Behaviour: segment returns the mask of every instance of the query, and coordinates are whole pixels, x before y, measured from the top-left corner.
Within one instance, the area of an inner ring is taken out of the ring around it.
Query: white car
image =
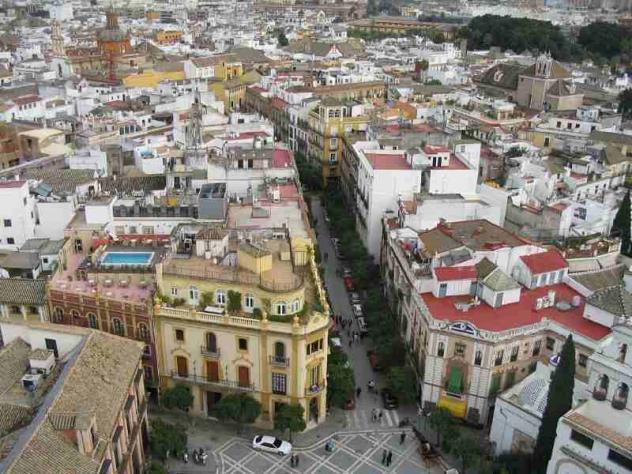
[[[352,310],[354,315],[356,318],[359,317],[363,316],[362,306],[359,304],[353,304],[352,306]]]
[[[278,438],[272,436],[262,435],[257,435],[253,440],[252,445],[253,449],[277,454],[284,456],[290,454],[292,450],[292,445],[289,443]]]

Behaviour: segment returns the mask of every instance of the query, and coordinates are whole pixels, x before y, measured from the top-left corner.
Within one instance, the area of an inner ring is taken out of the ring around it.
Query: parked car
[[[352,278],[348,276],[349,277],[344,277],[344,283],[347,290],[347,291],[352,292],[354,289],[353,279]]]
[[[361,317],[363,316],[363,312],[362,307],[360,304],[353,304],[352,307],[352,311],[355,317]]]
[[[263,435],[259,435],[254,437],[252,444],[253,449],[278,454],[283,456],[292,453],[292,445],[289,443],[278,438],[271,436]]]
[[[394,409],[398,408],[399,403],[397,397],[392,394],[391,390],[387,388],[383,388],[381,391],[382,402],[385,409]]]
[[[358,317],[357,320],[357,322],[359,329],[360,334],[367,334],[368,332],[368,326],[364,318],[362,317]]]
[[[350,301],[352,305],[360,304],[361,302],[360,296],[358,293],[354,292],[350,292],[349,295]]]
[[[370,365],[374,371],[381,371],[383,368],[380,361],[378,356],[375,351],[371,350],[370,349],[367,353]]]
[[[346,267],[344,267],[342,271],[343,277],[350,277],[352,276],[352,272],[350,268]]]

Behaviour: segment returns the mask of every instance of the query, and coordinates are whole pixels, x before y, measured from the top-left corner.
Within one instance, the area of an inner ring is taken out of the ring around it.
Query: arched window
[[[254,295],[250,294],[246,294],[244,298],[244,307],[247,309],[253,309],[255,304],[254,301]]]
[[[622,382],[617,386],[617,388],[614,393],[612,401],[612,407],[616,409],[620,409],[621,410],[626,408],[629,390],[628,385]]]
[[[79,311],[75,310],[71,310],[71,316],[73,320],[81,317]]]
[[[596,385],[593,390],[593,398],[597,400],[605,400],[607,396],[609,384],[609,379],[607,375],[603,374],[599,377]]]
[[[300,311],[301,307],[300,301],[301,300],[297,299],[293,301],[292,306],[292,313],[297,313]]]
[[[443,357],[445,352],[445,346],[443,342],[439,342],[438,345],[438,349],[437,353],[438,357]]]
[[[274,344],[274,352],[275,358],[280,359],[285,359],[285,345],[284,343],[279,341]]]
[[[62,322],[64,318],[64,312],[62,308],[56,307],[53,314],[54,322]]]
[[[624,343],[625,344],[621,344],[619,351],[619,354],[618,361],[622,363],[626,361],[625,360],[627,353],[628,345]]]
[[[206,351],[216,353],[217,351],[217,341],[216,336],[215,334],[211,332],[207,332],[206,335]]]
[[[217,305],[224,306],[226,303],[226,294],[224,290],[217,290],[216,292],[215,299]]]
[[[138,336],[143,340],[149,340],[149,331],[148,326],[144,323],[139,323],[138,326]]]
[[[97,316],[93,313],[88,313],[87,317],[88,317],[89,328],[98,329],[98,323]]]
[[[277,302],[276,305],[276,314],[279,315],[284,315],[287,313],[287,309],[286,304],[285,302]]]
[[[124,328],[122,322],[119,318],[113,318],[112,321],[112,332],[117,335],[121,335],[120,336],[124,335]]]

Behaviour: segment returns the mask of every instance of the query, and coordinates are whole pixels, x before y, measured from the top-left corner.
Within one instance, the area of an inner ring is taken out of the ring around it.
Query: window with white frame
[[[286,304],[285,302],[277,302],[276,305],[276,314],[279,315],[284,315],[287,313],[287,309]]]
[[[178,294],[178,288],[176,287],[171,287],[171,296],[177,296]]]
[[[222,306],[226,304],[226,294],[224,290],[217,290],[216,293],[215,298],[216,304]]]
[[[300,307],[301,307],[299,298],[293,301],[292,306],[292,313],[296,313],[300,311]]]
[[[244,300],[244,305],[246,309],[253,309],[254,307],[254,296],[251,294],[246,294]]]
[[[192,302],[197,302],[199,298],[199,290],[195,287],[190,287],[189,290],[189,297]]]

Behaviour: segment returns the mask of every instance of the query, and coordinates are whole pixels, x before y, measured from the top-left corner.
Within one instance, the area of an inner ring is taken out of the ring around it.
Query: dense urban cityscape
[[[0,474],[339,474],[632,474],[632,208],[632,0],[0,0]]]

